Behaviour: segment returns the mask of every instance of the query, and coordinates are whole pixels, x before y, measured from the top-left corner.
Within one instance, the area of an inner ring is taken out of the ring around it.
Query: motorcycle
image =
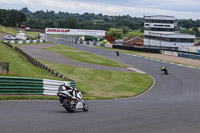
[[[119,56],[119,52],[120,51],[116,50],[116,55]]]
[[[61,88],[66,86],[62,85],[60,86],[59,87],[57,95],[62,104],[62,105],[68,112],[72,113],[79,109],[82,109],[84,111],[88,111],[88,106],[84,100],[82,99],[82,95],[81,91],[80,91],[76,89],[69,90],[65,91],[61,91]],[[74,95],[76,96],[73,96]]]
[[[163,70],[161,66],[161,71],[165,71],[164,72],[167,76],[168,72],[168,71],[166,67],[165,67]]]

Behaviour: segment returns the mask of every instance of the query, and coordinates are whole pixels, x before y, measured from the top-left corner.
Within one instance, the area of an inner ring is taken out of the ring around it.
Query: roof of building
[[[143,16],[146,17],[169,17],[176,18],[173,16],[161,15],[151,15],[149,16]]]
[[[128,42],[134,40],[135,39],[139,39],[144,40],[140,37],[136,36],[137,37],[132,37],[125,40],[124,41],[124,42]]]
[[[193,45],[195,46],[200,46],[200,42],[198,42]]]
[[[195,37],[195,35],[183,33],[177,32],[164,32],[154,31],[150,31],[150,34],[154,34],[165,35],[182,35],[191,36]]]

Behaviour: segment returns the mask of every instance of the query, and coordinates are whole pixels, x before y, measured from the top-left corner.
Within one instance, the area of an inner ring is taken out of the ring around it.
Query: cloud
[[[197,6],[200,5],[200,1],[194,0],[162,0],[162,2],[159,0],[123,0],[125,1],[117,0],[113,1],[101,0],[84,0],[84,2],[81,0],[27,0],[0,0],[0,8],[5,8],[9,9],[14,7],[14,8],[19,10],[23,7],[27,7],[32,11],[42,10],[46,11],[47,10],[51,10],[56,12],[60,11],[64,12],[77,13],[84,13],[86,12],[93,13],[97,14],[102,13],[105,15],[129,15],[135,17],[142,17],[145,15],[169,15],[174,16],[177,18],[183,18],[187,19],[191,18],[195,19],[199,19],[200,18],[199,14],[200,10],[200,8]]]

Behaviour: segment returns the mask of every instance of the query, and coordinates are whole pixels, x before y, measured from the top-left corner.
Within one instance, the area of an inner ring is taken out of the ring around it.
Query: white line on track
[[[190,68],[200,69],[200,68],[191,66],[184,65],[182,64],[178,64],[166,61],[163,61],[155,59],[149,57],[145,57],[137,55],[125,54],[127,55],[139,57],[151,60],[159,62],[162,62],[176,65]]]

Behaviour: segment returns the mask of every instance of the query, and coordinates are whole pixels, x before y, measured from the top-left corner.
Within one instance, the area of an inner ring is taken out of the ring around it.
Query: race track
[[[200,71],[199,69],[182,66],[143,58],[120,53],[119,57],[115,56],[115,52],[97,48],[75,44],[69,44],[65,42],[53,39],[48,40],[53,41],[57,43],[66,45],[86,51],[112,59],[137,68],[151,75],[155,80],[155,84],[152,89],[140,96],[126,99],[106,100],[91,100],[87,101],[89,107],[89,112],[78,111],[72,114],[67,112],[60,106],[58,101],[0,101],[0,128],[1,126],[0,132],[5,133],[58,133],[62,132],[77,133],[200,133],[200,127]],[[160,66],[166,65],[169,71],[169,75],[164,75],[160,70]]]

